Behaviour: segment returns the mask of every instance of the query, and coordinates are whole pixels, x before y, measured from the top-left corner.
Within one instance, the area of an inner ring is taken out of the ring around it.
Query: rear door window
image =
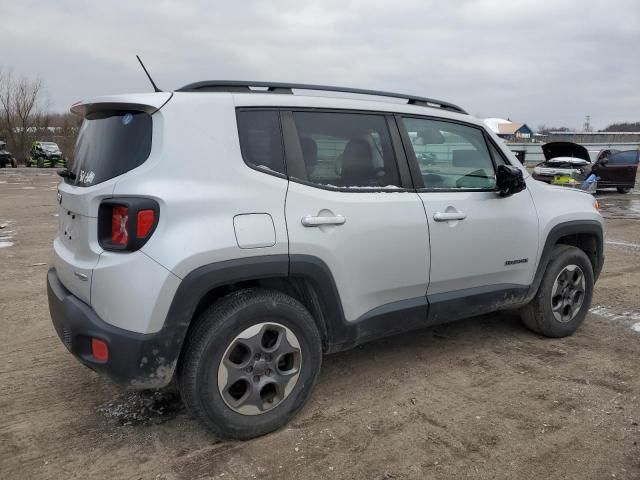
[[[298,134],[307,178],[302,179],[317,185],[341,188],[393,188],[400,185],[398,169],[386,121],[384,115],[325,112],[311,112],[297,111],[292,114]]]
[[[152,119],[150,114],[143,112],[119,112],[98,112],[90,115],[84,120],[79,132],[72,161],[69,170],[76,176],[64,178],[66,182],[81,187],[88,187],[105,181],[125,173],[143,164],[149,156],[152,144]]]

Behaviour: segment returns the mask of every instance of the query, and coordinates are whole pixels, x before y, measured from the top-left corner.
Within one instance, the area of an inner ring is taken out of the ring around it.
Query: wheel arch
[[[184,341],[187,337],[196,317],[210,304],[234,291],[245,288],[268,288],[280,291],[300,301],[309,311],[316,323],[322,339],[324,351],[328,351],[336,334],[334,326],[343,321],[344,317],[340,300],[333,278],[327,266],[319,258],[303,255],[268,255],[223,261],[201,266],[185,276],[177,290],[168,312],[163,329],[173,331],[173,340],[180,356]]]
[[[594,278],[596,281],[602,269],[604,261],[604,235],[602,224],[595,220],[577,220],[558,224],[551,228],[546,238],[534,278],[527,297],[527,301],[531,300],[536,294],[541,283],[545,271],[550,260],[554,247],[559,244],[575,246],[585,252],[589,259],[593,268]]]

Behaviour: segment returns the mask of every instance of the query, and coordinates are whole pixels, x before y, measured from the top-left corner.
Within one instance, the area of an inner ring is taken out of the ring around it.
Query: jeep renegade
[[[506,309],[518,309],[526,326],[542,336],[561,337],[572,334],[585,319],[603,262],[603,220],[592,195],[533,180],[517,159],[485,124],[451,103],[403,94],[310,85],[252,82],[214,81],[191,84],[172,92],[101,97],[74,105],[71,110],[84,118],[72,162],[58,187],[59,231],[54,241],[55,265],[47,274],[49,306],[53,323],[62,342],[83,364],[127,387],[143,389],[164,387],[175,378],[188,410],[217,436],[248,439],[275,430],[291,419],[309,397],[319,373],[323,354],[344,350],[380,337]]]

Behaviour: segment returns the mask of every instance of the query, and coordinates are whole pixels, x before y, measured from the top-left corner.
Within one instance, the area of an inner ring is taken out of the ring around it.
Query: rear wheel
[[[629,187],[617,187],[617,189],[618,193],[625,194],[630,192],[631,190],[631,188]]]
[[[247,439],[268,433],[284,425],[303,405],[310,394],[320,369],[322,355],[320,335],[312,317],[302,304],[281,292],[262,289],[247,289],[230,294],[204,311],[197,320],[185,343],[185,348],[178,372],[178,381],[183,400],[195,417],[216,435],[227,438]]]
[[[535,332],[548,337],[563,337],[573,334],[584,320],[587,314],[591,303],[594,281],[593,270],[590,260],[583,251],[575,247],[566,245],[555,246],[538,291],[533,300],[521,310],[522,319],[526,326]]]

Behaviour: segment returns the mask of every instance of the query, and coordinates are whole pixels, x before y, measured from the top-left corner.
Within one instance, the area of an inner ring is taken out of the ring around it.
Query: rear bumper
[[[47,274],[47,285],[49,309],[54,327],[59,337],[67,349],[84,365],[106,376],[116,383],[129,387],[141,389],[163,387],[171,381],[177,362],[182,338],[177,343],[172,329],[164,329],[154,334],[142,334],[115,327],[101,320],[91,307],[69,292],[59,280],[55,268],[51,268]],[[107,343],[109,350],[109,357],[107,361],[99,361],[91,353],[91,338],[97,338]]]

